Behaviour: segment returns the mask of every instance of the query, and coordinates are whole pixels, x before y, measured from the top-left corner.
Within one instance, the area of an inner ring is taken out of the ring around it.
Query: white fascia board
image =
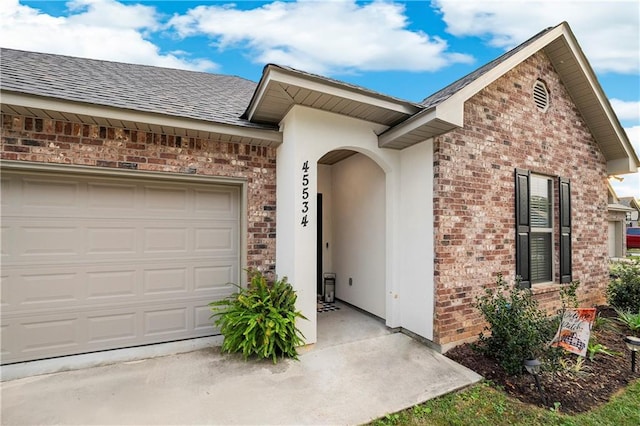
[[[448,104],[444,106],[439,105],[430,109],[424,110],[381,134],[378,139],[379,146],[383,147],[391,143],[392,141],[436,120],[438,120],[449,123],[455,127],[463,127],[463,104]]]
[[[608,176],[634,173],[638,172],[638,166],[636,165],[631,157],[626,157],[607,161],[606,166]]]
[[[247,120],[251,121],[253,120],[256,110],[262,101],[265,92],[269,84],[272,67],[268,64],[259,82],[257,87],[251,100],[248,108],[246,111]]]
[[[38,96],[13,93],[14,92],[1,91],[2,104],[13,105],[29,108],[56,111],[73,114],[98,117],[108,119],[142,123],[168,127],[201,131],[270,141],[276,144],[282,143],[282,134],[276,130],[255,129],[251,128],[211,122],[200,120],[123,109],[42,97]]]
[[[635,209],[619,204],[608,204],[608,209],[609,211],[613,211],[630,212],[635,211]]]
[[[300,87],[309,90],[321,92],[330,95],[358,102],[409,115],[413,115],[421,109],[411,103],[393,99],[384,95],[376,96],[348,86],[317,79],[312,76],[308,76],[279,68],[269,65],[256,90],[256,94],[248,110],[248,119],[252,120],[256,112],[269,85],[273,83],[280,83]]]
[[[431,108],[413,116],[399,124],[383,132],[378,138],[378,146],[382,147],[386,146],[395,139],[413,131],[425,124],[436,119],[436,108]]]

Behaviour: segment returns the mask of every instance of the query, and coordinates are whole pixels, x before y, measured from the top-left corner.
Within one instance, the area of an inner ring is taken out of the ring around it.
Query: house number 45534
[[[302,207],[301,211],[303,216],[301,223],[303,227],[306,227],[308,223],[309,199],[309,175],[308,173],[309,169],[308,160],[303,163],[302,169],[303,173],[302,178]]]

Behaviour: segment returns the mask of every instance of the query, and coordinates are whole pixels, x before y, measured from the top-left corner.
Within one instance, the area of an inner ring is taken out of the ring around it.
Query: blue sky
[[[522,1],[473,0],[393,1],[311,0],[268,2],[246,1],[140,1],[94,0],[38,1],[0,0],[0,45],[11,48],[236,75],[255,81],[259,80],[263,66],[270,61],[334,78],[407,100],[418,101],[496,57],[547,27],[565,21],[569,23],[636,150],[640,154],[640,4],[637,0],[619,1],[561,0]],[[619,195],[640,197],[640,180],[637,174],[624,176],[624,182],[611,181]]]

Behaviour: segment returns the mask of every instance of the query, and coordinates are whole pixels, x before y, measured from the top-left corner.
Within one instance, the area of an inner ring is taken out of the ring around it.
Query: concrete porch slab
[[[12,380],[1,384],[2,424],[272,424],[360,424],[466,386],[481,380],[479,375],[459,365],[406,335],[393,333],[326,347],[309,347],[300,357],[300,361],[284,360],[275,365],[270,362],[243,361],[240,357],[221,354],[218,347],[169,356]]]

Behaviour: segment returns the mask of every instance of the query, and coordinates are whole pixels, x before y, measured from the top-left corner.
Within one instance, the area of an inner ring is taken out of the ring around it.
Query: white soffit
[[[31,116],[39,118],[70,121],[86,124],[113,127],[117,127],[140,131],[159,133],[178,136],[213,140],[222,142],[241,143],[262,146],[279,146],[282,142],[282,135],[278,130],[259,129],[243,127],[145,112],[93,105],[2,91],[1,95],[1,113]]]
[[[245,114],[250,121],[258,123],[266,123],[275,124],[279,123],[294,105],[301,105],[384,125],[391,126],[403,121],[420,111],[420,107],[410,102],[400,100],[346,84],[290,69],[283,68],[271,64],[266,66],[258,87]]]

